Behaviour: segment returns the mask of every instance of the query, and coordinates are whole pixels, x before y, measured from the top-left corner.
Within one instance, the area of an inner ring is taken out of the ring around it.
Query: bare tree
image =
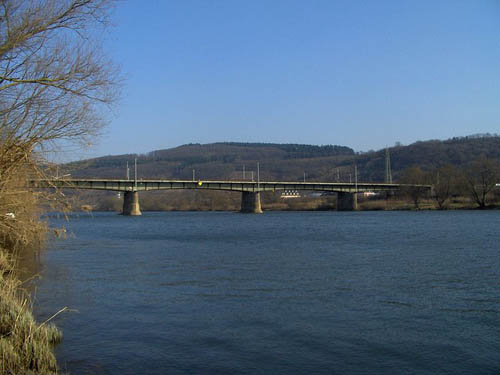
[[[117,69],[105,58],[95,27],[105,27],[110,9],[113,5],[114,0],[0,0],[0,201],[15,201],[15,192],[23,185],[22,178],[37,170],[40,151],[49,149],[60,141],[85,143],[95,136],[105,124],[103,107],[107,107],[116,100],[119,86]],[[3,205],[0,209],[0,231],[14,231],[13,221],[5,220],[4,209],[14,209]]]
[[[402,186],[402,192],[411,199],[414,205],[415,209],[419,209],[419,204],[421,200],[425,197],[427,193],[427,189],[423,187],[418,185],[426,184],[428,177],[426,173],[421,170],[419,166],[414,166],[404,170],[400,177],[400,182],[404,185],[408,186]]]
[[[0,368],[8,373],[57,373],[57,366],[54,356],[50,349],[48,337],[57,337],[55,329],[47,330],[45,323],[37,326],[29,313],[29,303],[18,289],[22,283],[12,276],[13,267],[5,260],[10,258],[5,252],[13,253],[29,249],[43,239],[47,227],[39,220],[40,192],[28,190],[26,180],[39,171],[38,152],[62,140],[73,142],[84,142],[96,134],[104,124],[100,107],[109,105],[115,100],[117,75],[113,67],[103,56],[100,46],[93,37],[94,25],[103,25],[113,0],[0,0],[0,276],[9,273],[9,282],[1,276],[0,288],[2,304],[2,328],[8,335],[2,336]],[[52,201],[54,196],[43,194]]]
[[[100,106],[110,104],[116,99],[117,75],[113,65],[104,58],[99,43],[92,37],[91,26],[105,23],[107,11],[111,4],[108,0],[1,0],[0,5],[0,138],[4,153],[20,147],[28,151],[38,147],[47,147],[47,143],[63,139],[82,142],[98,133],[104,123],[100,114]]]
[[[432,191],[432,197],[437,204],[439,209],[442,210],[446,208],[449,199],[452,195],[455,189],[456,182],[458,178],[457,175],[458,174],[456,168],[452,165],[446,165],[437,169],[433,172],[431,174],[433,180]]]
[[[463,170],[462,177],[464,190],[479,207],[480,208],[485,208],[488,203],[487,198],[494,188],[500,177],[500,166],[498,162],[482,157],[470,163],[468,167]]]

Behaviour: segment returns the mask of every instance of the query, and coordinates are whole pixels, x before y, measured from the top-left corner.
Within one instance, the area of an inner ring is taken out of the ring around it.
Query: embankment
[[[19,274],[16,269],[17,257],[9,251],[0,247],[0,373],[5,375],[44,374],[57,374],[56,360],[53,351],[53,346],[61,340],[62,336],[59,330],[50,323],[36,323],[32,313],[32,304],[29,294],[24,288],[23,282],[19,278]]]

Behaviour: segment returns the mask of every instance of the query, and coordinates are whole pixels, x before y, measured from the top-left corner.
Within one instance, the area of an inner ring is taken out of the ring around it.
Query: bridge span
[[[188,189],[199,190],[212,190],[235,191],[242,193],[241,212],[250,213],[262,213],[260,198],[260,192],[267,191],[276,191],[293,190],[330,192],[337,193],[337,210],[342,211],[357,210],[357,193],[370,191],[374,192],[398,190],[405,185],[388,183],[360,183],[313,182],[251,181],[234,181],[226,180],[216,181],[164,180],[150,180],[92,179],[56,178],[52,179],[31,180],[31,188],[85,189],[115,191],[124,193],[123,210],[123,215],[141,215],[139,200],[139,191]],[[411,185],[429,189],[430,185]]]

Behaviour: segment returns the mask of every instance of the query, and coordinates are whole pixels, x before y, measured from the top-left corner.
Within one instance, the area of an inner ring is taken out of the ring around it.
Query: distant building
[[[300,193],[296,190],[286,190],[281,193],[281,198],[284,199],[295,198],[299,198],[301,197]]]

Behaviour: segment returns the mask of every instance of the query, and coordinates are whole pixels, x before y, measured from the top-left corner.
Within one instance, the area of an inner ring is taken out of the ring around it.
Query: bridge
[[[314,182],[246,181],[232,181],[228,180],[214,181],[166,180],[92,179],[54,178],[52,179],[40,179],[30,181],[30,187],[37,188],[80,189],[88,189],[123,192],[124,196],[122,215],[141,215],[139,200],[139,191],[188,189],[199,190],[211,190],[234,191],[242,193],[241,206],[240,212],[249,213],[262,213],[260,193],[266,191],[274,191],[294,190],[328,192],[337,194],[337,210],[342,211],[357,210],[357,192],[368,192],[395,191],[407,185],[388,183],[359,183]],[[431,189],[431,185],[410,185],[424,189]]]

